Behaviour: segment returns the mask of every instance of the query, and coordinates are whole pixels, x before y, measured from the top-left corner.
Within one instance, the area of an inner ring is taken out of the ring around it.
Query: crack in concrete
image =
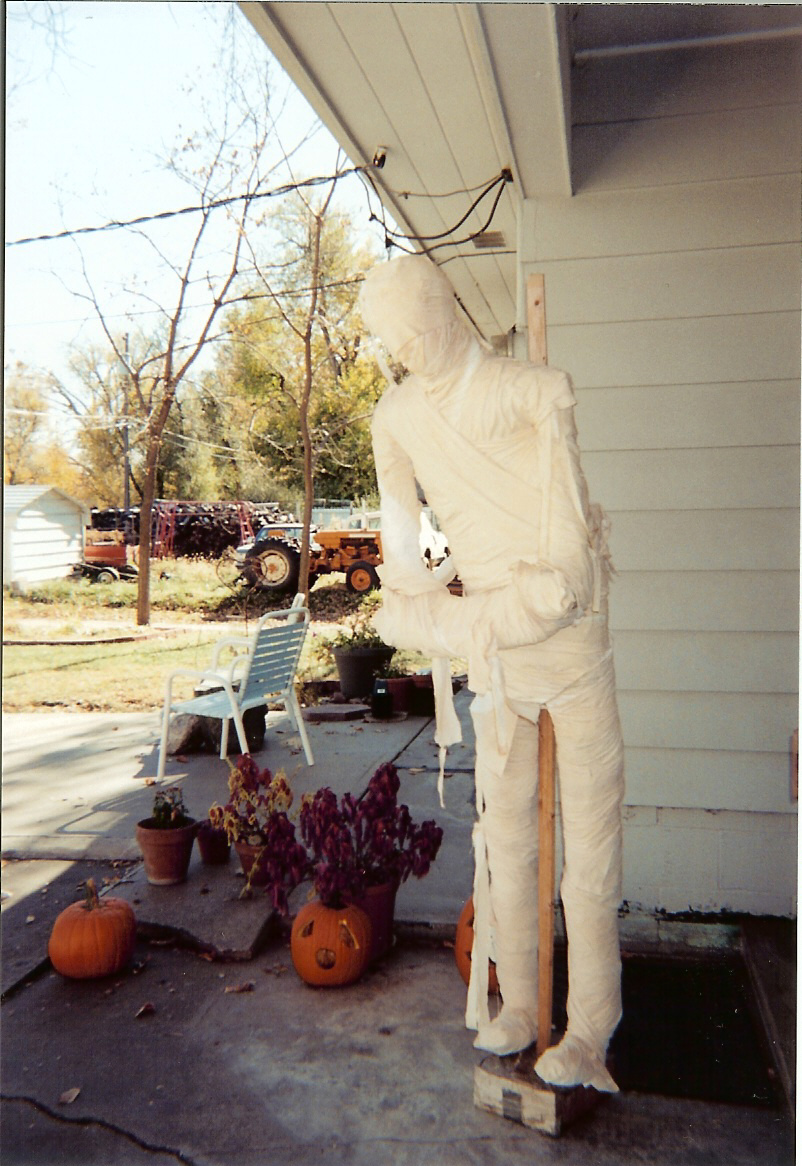
[[[149,1143],[127,1130],[107,1120],[90,1116],[72,1117],[56,1111],[47,1105],[30,1096],[0,1093],[0,1101],[26,1104],[55,1121],[70,1125],[99,1127],[123,1138],[147,1152],[167,1154],[186,1166],[196,1166],[196,1161],[181,1151],[172,1147]]]
[[[0,1004],[6,1003],[12,996],[16,994],[24,987],[34,982],[39,979],[47,972],[52,969],[52,965],[48,957],[46,956],[31,968],[23,973],[0,994]]]

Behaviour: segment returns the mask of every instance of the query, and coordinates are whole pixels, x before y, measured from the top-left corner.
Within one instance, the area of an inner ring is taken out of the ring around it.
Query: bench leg
[[[162,717],[162,722],[157,773],[157,780],[162,781],[165,775],[166,758],[170,719],[172,708],[172,683],[168,677],[165,687],[165,696]]]
[[[312,749],[309,740],[306,727],[295,691],[291,689],[288,694],[285,706],[291,714],[295,721],[302,743],[307,763],[310,767],[315,764]]]
[[[163,717],[163,722],[160,743],[157,776],[157,780],[160,781],[164,778],[165,773],[167,742],[169,727],[169,711],[165,709]]]

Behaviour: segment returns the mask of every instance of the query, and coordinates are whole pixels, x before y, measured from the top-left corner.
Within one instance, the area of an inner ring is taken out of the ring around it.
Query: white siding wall
[[[12,515],[6,515],[4,584],[14,583],[23,586],[47,580],[66,577],[82,558],[84,515],[79,507],[59,493],[47,492]]]
[[[578,392],[577,420],[590,491],[610,512],[615,567],[611,614],[627,760],[628,799],[626,897],[648,909],[728,909],[792,915],[795,909],[795,811],[789,788],[789,737],[797,722],[800,207],[800,43],[794,40],[639,55],[588,63],[575,75],[573,144],[575,197],[526,202],[522,220],[522,273],[545,272],[550,364],[570,370]]]

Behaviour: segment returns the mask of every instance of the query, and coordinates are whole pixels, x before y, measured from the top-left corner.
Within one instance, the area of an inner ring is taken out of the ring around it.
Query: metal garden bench
[[[298,605],[298,596],[290,609],[267,613],[260,619],[251,637],[226,637],[215,646],[211,668],[204,670],[181,668],[173,670],[166,679],[165,694],[157,779],[164,778],[170,718],[173,712],[213,718],[222,720],[220,758],[226,758],[230,723],[234,721],[242,754],[249,752],[242,714],[249,709],[270,702],[282,703],[294,721],[302,742],[307,763],[313,766],[314,758],[294,687],[295,675],[309,624],[309,610]],[[213,690],[187,700],[173,701],[172,688],[176,677],[191,677],[201,684],[215,686]],[[221,654],[226,648],[245,648],[225,670],[219,666]]]

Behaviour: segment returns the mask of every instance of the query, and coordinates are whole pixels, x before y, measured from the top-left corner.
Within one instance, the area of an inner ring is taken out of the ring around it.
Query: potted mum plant
[[[225,805],[214,804],[208,812],[212,827],[223,831],[237,852],[246,878],[243,896],[248,895],[253,887],[260,886],[271,894],[274,906],[283,915],[287,910],[287,896],[308,875],[308,863],[305,850],[295,839],[295,827],[287,815],[294,797],[282,770],[274,774],[268,768],[260,769],[250,754],[237,757],[236,763],[229,762],[229,798]]]
[[[186,878],[198,824],[187,812],[180,786],[173,786],[156,790],[151,817],[140,821],[136,828],[136,838],[143,855],[147,881],[154,885],[171,885],[183,882]]]
[[[337,908],[351,902],[365,911],[370,919],[372,932],[369,962],[383,954],[390,947],[396,893],[400,885],[412,874],[420,878],[426,875],[440,848],[444,831],[431,819],[416,826],[407,806],[398,802],[400,782],[396,768],[391,762],[378,767],[360,798],[346,792],[339,800],[328,786],[303,799],[300,814],[300,833],[307,852],[316,894],[323,906]]]
[[[346,699],[365,697],[372,693],[375,675],[387,666],[395,650],[383,641],[372,625],[372,621],[381,600],[377,593],[365,595],[356,610],[344,620],[338,632],[327,640],[324,647],[332,656],[338,672],[341,692]]]

